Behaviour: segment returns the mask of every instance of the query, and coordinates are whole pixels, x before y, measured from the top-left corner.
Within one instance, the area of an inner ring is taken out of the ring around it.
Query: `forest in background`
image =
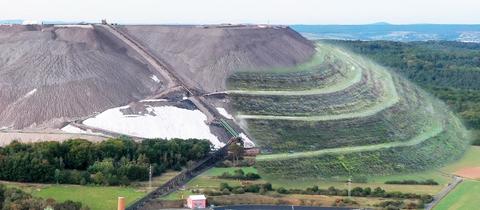
[[[457,115],[463,119],[465,124],[470,129],[474,129],[476,134],[480,129],[480,43],[471,43],[448,41],[406,42],[380,41],[359,41],[337,40],[328,40],[328,42],[344,47],[354,52],[365,56],[377,62],[406,77],[448,104]],[[474,144],[480,145],[480,138],[476,135]]]

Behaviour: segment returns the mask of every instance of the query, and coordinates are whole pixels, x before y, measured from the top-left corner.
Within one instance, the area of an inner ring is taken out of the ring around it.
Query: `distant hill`
[[[82,22],[70,22],[54,20],[42,20],[44,21],[40,21],[44,24],[73,24],[84,23]],[[14,19],[10,20],[0,20],[0,24],[21,24],[26,20],[20,19]]]
[[[23,20],[17,19],[13,20],[0,20],[0,24],[22,24]]]
[[[393,25],[383,22],[365,25],[293,25],[291,27],[303,35],[310,39],[330,39],[353,40],[380,40],[401,41],[405,42],[412,41],[445,40],[450,41],[473,42],[480,43],[480,25],[463,25],[441,24],[424,24],[402,25]]]

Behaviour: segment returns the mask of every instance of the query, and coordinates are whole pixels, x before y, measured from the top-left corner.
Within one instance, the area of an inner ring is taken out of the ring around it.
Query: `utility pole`
[[[351,183],[352,181],[350,177],[347,182],[348,186],[348,198],[352,197],[351,196]]]
[[[152,188],[152,166],[150,163],[149,168],[149,190],[153,189]]]

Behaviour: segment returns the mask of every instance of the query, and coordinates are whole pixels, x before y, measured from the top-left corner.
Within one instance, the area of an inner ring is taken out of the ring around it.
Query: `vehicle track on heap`
[[[205,101],[203,97],[203,93],[187,85],[187,83],[183,82],[180,76],[178,75],[165,64],[158,58],[148,51],[146,47],[143,46],[130,37],[127,33],[117,30],[114,26],[108,25],[96,25],[102,27],[122,41],[128,46],[135,50],[138,53],[158,71],[168,80],[168,88],[163,93],[172,89],[180,87],[184,89],[188,94],[188,99],[203,113],[207,116],[207,124],[213,123],[214,121],[218,121],[222,119],[227,120],[218,113],[215,108]],[[236,129],[240,129],[240,126],[236,125],[234,126]],[[244,132],[237,132],[240,133],[246,133]]]
[[[112,33],[114,35],[136,51],[148,62],[153,66],[165,77],[169,80],[167,90],[165,92],[173,88],[182,87],[189,95],[188,99],[201,111],[207,116],[208,124],[212,123],[214,121],[222,121],[227,120],[219,114],[214,107],[204,101],[203,94],[200,93],[193,88],[188,87],[171,69],[169,69],[164,65],[144,47],[129,37],[129,35],[118,31],[112,26],[108,25],[98,25],[101,27]],[[168,182],[176,183],[171,186],[167,186],[166,192],[161,186],[156,189],[140,200],[132,204],[126,209],[141,209],[150,202],[154,202],[156,198],[162,195],[167,194],[172,190],[179,187],[177,177],[176,177]],[[233,139],[229,139],[225,146],[219,149],[214,153],[210,155],[207,159],[215,158],[215,160],[207,166],[202,166],[202,162],[195,167],[204,170],[209,167],[213,167],[216,161],[220,160],[225,156],[225,152]],[[192,179],[201,173],[192,173],[188,170],[181,173],[185,173],[188,175],[180,177],[181,180],[185,182]],[[224,128],[228,130],[233,128],[227,124]],[[222,157],[217,157],[219,153],[223,153]],[[235,129],[239,129],[239,125],[235,125]],[[210,163],[210,160],[206,161]]]
[[[134,41],[124,34],[116,30],[113,26],[107,25],[95,25],[102,28],[106,30],[128,46],[141,56],[147,62],[152,65],[153,68],[159,72],[166,81],[167,89],[173,88],[181,83],[177,77],[171,73],[173,72],[166,69],[159,61],[140,45]]]

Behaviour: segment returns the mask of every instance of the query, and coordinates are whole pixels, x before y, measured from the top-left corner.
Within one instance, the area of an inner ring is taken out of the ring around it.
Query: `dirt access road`
[[[202,95],[205,94],[199,93],[193,88],[188,86],[188,84],[182,81],[179,76],[174,71],[170,69],[157,58],[150,53],[146,48],[137,42],[127,34],[118,30],[114,26],[106,25],[97,25],[98,27],[102,27],[108,31],[122,41],[128,46],[135,50],[139,54],[161,74],[167,81],[167,87],[166,91],[173,88],[181,87],[188,92],[189,96],[189,100],[201,111],[207,116],[207,123],[211,123],[216,120],[224,118],[214,107],[205,101]],[[246,133],[241,131],[240,132],[236,131],[239,133]],[[239,129],[239,126],[234,126],[238,129]]]

